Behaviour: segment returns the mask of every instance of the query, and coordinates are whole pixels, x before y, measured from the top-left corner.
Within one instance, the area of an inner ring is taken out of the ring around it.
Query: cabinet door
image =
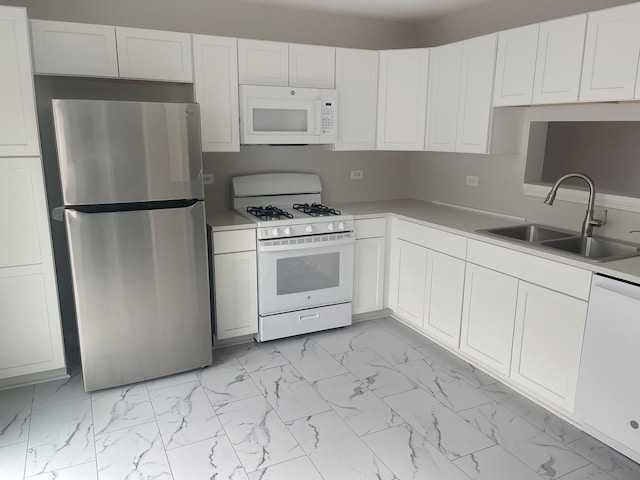
[[[456,144],[455,148],[458,152],[481,153],[487,153],[489,148],[489,136],[492,113],[492,103],[496,54],[497,34],[491,34],[463,42],[462,63]]]
[[[442,151],[455,152],[456,130],[458,122],[458,106],[460,91],[460,78],[462,59],[462,42],[455,43],[431,49],[429,62],[426,133],[426,150],[433,151]]]
[[[338,140],[334,146],[335,150],[375,150],[376,144],[376,124],[378,92],[378,51],[372,51],[336,48],[336,86],[338,98]]]
[[[33,81],[26,12],[24,8],[0,6],[0,144],[0,156],[38,156],[40,152],[33,85]]]
[[[120,76],[126,78],[183,82],[189,83],[193,81],[193,72],[191,50],[191,34],[182,33],[121,27],[116,26],[116,34],[118,58]]]
[[[257,293],[257,276],[256,255],[255,251],[233,253],[214,255],[215,315],[215,335],[218,340],[256,333],[258,328]]]
[[[99,25],[39,20],[30,20],[34,59],[34,69],[36,74],[85,76],[98,77],[119,77],[116,47],[115,26]]]
[[[587,14],[564,18],[542,23],[540,27],[533,96],[533,104],[565,103],[577,102],[578,98],[582,65]]]
[[[229,151],[239,151],[238,75],[237,70],[237,40],[234,38],[198,35],[193,35],[194,87],[194,100],[200,104],[202,148],[204,152]]]
[[[451,346],[458,348],[460,340],[460,332],[465,273],[465,261],[430,250],[428,253],[427,266],[426,298],[423,328],[434,337]]]
[[[353,313],[355,314],[381,310],[383,306],[384,266],[385,238],[374,238],[360,239],[355,242],[354,263]]]
[[[377,138],[377,150],[408,150],[417,151],[424,150],[425,140],[426,105],[428,74],[429,49],[408,49],[406,50],[380,51]]]
[[[514,339],[513,360],[511,376],[514,381],[537,394],[545,400],[552,402],[569,412],[573,411],[585,326],[587,303],[560,293],[521,281],[519,284]]]
[[[296,44],[289,44],[288,50],[289,56],[289,86],[296,87],[325,88],[335,88],[335,57],[336,49],[332,47],[308,45]]]
[[[393,276],[390,302],[392,303],[391,307],[403,318],[422,329],[424,314],[427,271],[427,249],[399,239],[395,241],[392,263],[396,271],[392,272]]]
[[[254,40],[238,39],[238,60],[239,84],[245,84],[279,86],[288,86],[289,78],[289,64],[288,43]]]
[[[630,100],[634,98],[640,49],[640,3],[632,4],[590,13],[588,15],[584,54],[584,62],[580,90],[580,101]]]
[[[21,158],[0,158],[0,223],[2,227],[0,238],[0,333],[0,380],[64,368],[65,364],[60,316],[43,177],[40,159],[36,157]],[[0,385],[11,385],[9,381],[0,381]],[[56,375],[64,374],[63,370]]]
[[[510,369],[518,286],[518,279],[476,265],[468,263],[466,268],[460,349],[474,358],[480,363],[504,375],[509,375]]]
[[[535,24],[510,30],[499,32],[493,106],[531,105],[538,41],[539,24]]]

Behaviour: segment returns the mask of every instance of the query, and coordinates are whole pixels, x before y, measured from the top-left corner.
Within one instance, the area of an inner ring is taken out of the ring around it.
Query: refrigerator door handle
[[[60,222],[64,222],[64,217],[65,207],[61,206],[53,208],[51,215],[52,220]]]

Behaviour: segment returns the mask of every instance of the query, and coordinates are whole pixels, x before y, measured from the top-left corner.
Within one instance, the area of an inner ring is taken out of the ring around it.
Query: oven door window
[[[340,283],[340,252],[331,252],[322,254],[298,256],[287,258],[279,258],[277,261],[277,295],[286,295],[294,293],[307,292],[337,287]]]

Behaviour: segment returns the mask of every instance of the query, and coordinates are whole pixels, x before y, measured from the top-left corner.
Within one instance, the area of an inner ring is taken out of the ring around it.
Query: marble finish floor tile
[[[43,473],[32,477],[28,477],[28,480],[98,480],[96,461],[87,463],[62,469],[50,472]]]
[[[298,444],[266,399],[261,396],[218,406],[216,412],[242,464],[247,472],[251,472],[302,456],[304,453]]]
[[[0,391],[0,446],[9,445],[28,441],[28,437],[32,406],[33,394],[34,386],[29,386],[4,391]]]
[[[326,479],[370,480],[392,480],[397,479],[382,462],[354,433],[335,412],[327,412],[297,420],[289,424],[289,428],[321,475]]]
[[[368,348],[361,349],[337,354],[333,357],[340,362],[343,366],[365,384],[369,390],[373,391],[378,397],[383,397],[407,391],[416,388],[416,384],[379,356]]]
[[[474,387],[464,379],[459,379],[449,374],[447,370],[436,362],[430,362],[421,360],[397,366],[397,369],[447,407],[456,412],[491,402],[493,400],[481,391]]]
[[[390,317],[383,317],[372,321],[383,328],[408,345],[414,348],[417,348],[435,343],[428,338],[420,334],[409,327]]]
[[[379,327],[366,329],[363,334],[359,336],[356,343],[360,348],[367,347],[376,353],[392,365],[397,365],[417,360],[423,358],[424,354],[392,335],[384,328]]]
[[[586,466],[565,475],[558,480],[615,480],[617,478],[604,471],[595,465],[590,464]],[[637,477],[640,478],[640,473]]]
[[[408,425],[405,424],[362,437],[362,439],[374,453],[395,475],[398,479],[411,480],[435,479],[440,480],[468,480],[467,476],[452,462],[421,435]]]
[[[0,477],[3,480],[22,480],[25,472],[25,463],[27,448],[27,443],[25,442],[0,447]]]
[[[274,344],[269,342],[265,343],[253,343],[238,345],[233,347],[229,347],[229,351],[233,354],[246,371],[250,373],[260,370],[286,365],[290,362],[279,352]]]
[[[542,478],[521,462],[508,453],[500,446],[496,445],[487,449],[462,457],[453,462],[473,480],[539,480]]]
[[[384,398],[385,402],[389,405],[417,431],[433,444],[442,453],[451,459],[460,457],[494,445],[496,442],[481,432],[438,401],[422,389],[418,389]]]
[[[428,346],[417,349],[429,359],[427,361],[433,360],[439,364],[447,370],[449,374],[459,379],[464,379],[476,387],[496,383],[497,380],[462,359],[455,356],[444,348],[434,343]]]
[[[499,382],[494,384],[481,387],[480,390],[493,399],[499,402],[505,407],[531,423],[539,429],[555,439],[564,443],[569,443],[587,435],[577,428],[521,395],[505,385]]]
[[[202,369],[198,369],[178,374],[168,376],[152,380],[147,381],[146,385],[149,392],[162,388],[170,387],[184,383],[196,382],[199,381],[197,374]]]
[[[258,396],[261,393],[246,371],[233,356],[226,358],[222,361],[199,371],[197,376],[201,384],[205,389],[207,396],[213,405],[223,404],[232,401]]]
[[[84,391],[83,378],[80,370],[76,370],[70,377],[66,379],[38,384],[34,386],[33,410],[64,404],[75,401],[89,399],[89,394]]]
[[[99,480],[107,480],[137,479],[152,480],[171,480],[172,476],[156,421],[149,423],[96,436],[95,446]]]
[[[278,464],[268,468],[254,472],[249,475],[249,480],[324,480],[307,457],[299,457],[299,458]]]
[[[257,371],[250,374],[253,380],[282,420],[285,422],[330,410],[331,408],[324,400],[291,364],[280,367]]]
[[[166,450],[214,437],[224,433],[222,426],[216,415],[212,406],[199,382],[192,382],[172,386],[156,390],[151,393],[151,400],[164,445]]]
[[[91,394],[95,436],[123,428],[127,428],[153,421],[155,417],[147,389],[144,383],[98,391]]]
[[[381,400],[365,387],[363,383],[351,374],[342,375],[316,381],[313,386],[343,420],[360,436],[404,423],[403,419]]]
[[[276,345],[281,354],[287,358],[292,365],[302,374],[307,381],[312,382],[321,379],[341,374],[347,373],[347,370],[324,349],[310,337],[298,337],[291,339],[277,341]],[[366,332],[369,329],[362,329]]]
[[[173,449],[167,452],[174,480],[191,480],[204,479],[227,480],[247,480],[247,476],[227,436],[219,436]]]
[[[619,480],[640,480],[640,465],[592,437],[588,436],[568,444],[573,450],[583,456],[606,472],[610,474]]]
[[[589,463],[585,458],[577,454],[570,448],[545,434],[535,427],[498,403],[493,403],[463,411],[460,415],[494,441],[541,476],[551,479],[555,479],[584,466]]]
[[[372,327],[379,328],[374,322],[361,322],[374,324],[366,328],[354,328],[354,326],[330,330],[317,333],[311,336],[314,342],[322,346],[328,352],[333,355],[363,348],[363,343],[358,339],[364,335],[367,329]]]

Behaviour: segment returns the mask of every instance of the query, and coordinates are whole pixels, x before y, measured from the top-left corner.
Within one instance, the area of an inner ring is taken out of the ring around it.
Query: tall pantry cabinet
[[[50,231],[37,125],[27,17],[25,8],[0,6],[0,132],[0,247],[0,388],[17,384],[59,377],[66,374],[61,325]]]

